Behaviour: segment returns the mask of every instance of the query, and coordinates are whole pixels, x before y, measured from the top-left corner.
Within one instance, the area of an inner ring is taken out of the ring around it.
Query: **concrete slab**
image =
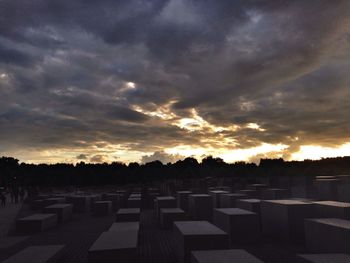
[[[220,250],[198,251],[192,251],[191,256],[191,263],[233,263],[235,262],[240,263],[238,262],[245,263],[262,263],[264,262],[260,260],[246,251],[242,249],[232,249],[228,250]]]
[[[43,213],[52,214],[56,214],[58,219],[58,223],[63,223],[72,219],[73,209],[73,205],[71,204],[56,204],[54,205],[48,206],[44,208]]]
[[[198,250],[229,249],[229,236],[223,231],[217,227],[210,223],[206,221],[175,221],[173,230],[176,247],[176,253],[179,263],[190,263],[190,255],[191,251]]]
[[[128,230],[124,231],[113,231],[103,232],[100,236],[94,243],[91,247],[88,252],[88,263],[98,263],[102,262],[106,263],[123,262],[129,262],[131,263],[136,262],[137,258],[138,231],[132,230]]]
[[[16,231],[19,233],[32,233],[41,232],[51,228],[57,225],[57,215],[55,214],[35,214],[30,216],[22,218],[17,220],[16,225]]]
[[[350,253],[350,221],[342,219],[334,218],[323,218],[321,219],[305,219],[305,240],[308,251],[318,253]]]
[[[30,262],[41,263],[52,263],[57,262],[62,255],[63,250],[65,246],[63,245],[54,245],[50,246],[31,246],[26,248],[2,262],[5,263],[26,263]]]
[[[260,226],[260,222],[259,217],[256,213],[249,211],[237,208],[219,208],[214,210],[213,224],[217,226],[224,231],[229,234],[231,243],[234,244],[249,244],[257,242],[259,240],[261,231]]]

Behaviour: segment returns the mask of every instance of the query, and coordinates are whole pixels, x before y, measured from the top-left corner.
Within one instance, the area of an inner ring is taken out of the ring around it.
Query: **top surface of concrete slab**
[[[350,208],[350,203],[343,202],[333,201],[316,201],[318,202],[313,202],[316,204],[329,206],[333,206],[343,208]]]
[[[349,230],[350,230],[350,221],[348,220],[336,218],[317,218],[313,219],[306,219],[310,221],[316,222],[327,225],[341,228],[345,228]]]
[[[191,191],[177,191],[177,193],[182,194],[190,194],[193,192]]]
[[[262,201],[259,199],[243,199],[239,201],[242,201],[240,202],[253,203],[259,203]]]
[[[215,210],[228,215],[251,215],[256,213],[253,213],[253,212],[238,208],[219,208],[215,209]]]
[[[30,216],[29,216],[19,219],[20,220],[42,220],[50,218],[54,216],[56,216],[56,214],[34,214]]]
[[[94,202],[94,204],[110,204],[113,202],[111,201],[98,201]]]
[[[175,221],[174,224],[180,231],[183,235],[227,235],[226,233],[217,227],[207,221]]]
[[[113,223],[109,229],[108,231],[117,231],[134,230],[138,230],[140,225],[138,221],[136,222],[123,222]]]
[[[263,262],[252,255],[250,254],[246,251],[242,249],[232,249],[230,250],[221,250],[199,251],[193,251],[192,254],[195,259],[200,263],[211,263],[215,262],[220,263],[231,263],[235,262],[254,263],[263,263]]]
[[[224,196],[239,197],[245,197],[248,195],[237,193],[226,193],[228,194],[223,194]]]
[[[298,256],[309,261],[313,263],[349,263],[350,261],[350,255],[344,254],[303,254],[305,255],[300,255]]]
[[[136,213],[140,213],[140,208],[120,208],[117,212],[117,214],[125,214]]]
[[[216,194],[225,194],[230,193],[228,191],[218,190],[213,190],[209,191],[209,193]]]
[[[103,232],[100,236],[91,247],[89,250],[89,252],[105,250],[113,250],[131,248],[136,248],[137,246],[137,235],[138,237],[137,231],[133,230],[126,230],[122,231],[113,231]]]
[[[163,196],[159,197],[156,197],[156,200],[160,201],[165,200],[176,200],[175,197],[171,196]]]
[[[290,199],[285,199],[283,200],[264,200],[264,202],[275,203],[273,204],[288,205],[308,205],[313,203],[308,203],[303,201]]]
[[[210,195],[206,194],[191,194],[190,197],[212,197]]]
[[[44,263],[49,262],[50,257],[51,258],[61,251],[64,247],[64,245],[55,245],[53,246],[32,246],[28,247],[11,257],[4,261],[2,262],[5,263],[26,263],[30,262],[35,263]]]
[[[163,213],[185,213],[184,210],[183,210],[180,208],[162,208],[159,210]]]
[[[53,204],[55,205],[51,205],[44,208],[47,209],[60,209],[68,207],[73,207],[73,205],[71,204]]]

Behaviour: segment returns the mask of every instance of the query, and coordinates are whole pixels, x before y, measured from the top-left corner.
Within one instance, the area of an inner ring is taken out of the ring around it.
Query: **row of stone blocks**
[[[58,224],[60,224],[70,220],[72,218],[73,204],[56,204],[44,208],[43,213],[35,214],[16,220],[16,231],[19,233],[31,233],[42,232],[49,229],[54,227]]]
[[[187,197],[188,209],[191,218],[197,220],[203,219],[208,221],[212,218],[210,212],[214,211],[213,223],[230,234],[231,240],[234,244],[250,243],[259,239],[261,231],[266,235],[285,242],[302,243],[306,240],[306,245],[309,251],[322,252],[343,252],[350,251],[348,246],[349,242],[339,245],[342,240],[349,240],[348,221],[346,219],[350,219],[350,204],[332,201],[328,201],[310,202],[290,199],[280,200],[236,199],[234,204],[243,209],[231,208],[212,209],[215,203],[211,195],[199,194],[194,195],[187,191],[181,191],[178,197],[178,204]],[[328,240],[317,237],[317,231],[312,232],[309,224],[317,224],[321,227],[328,229],[334,238],[332,245],[328,245]],[[162,218],[167,217],[169,222],[176,220],[176,216],[186,217],[185,211],[174,208],[163,208],[160,213]],[[332,222],[337,222],[337,226],[327,227],[326,220],[332,220]],[[344,219],[310,219],[308,218],[320,218],[327,217],[344,218]],[[331,247],[329,250],[323,249],[321,245]],[[344,234],[343,236],[336,233],[338,231]],[[318,241],[317,246],[311,241]],[[240,194],[233,197],[242,197]],[[221,197],[227,194],[221,193]],[[186,203],[182,201],[182,206]]]

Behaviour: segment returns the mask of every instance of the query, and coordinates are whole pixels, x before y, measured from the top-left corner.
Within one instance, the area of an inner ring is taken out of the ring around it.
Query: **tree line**
[[[315,175],[329,175],[350,174],[350,157],[325,158],[320,160],[286,161],[282,159],[261,159],[259,164],[242,162],[238,162],[229,164],[218,158],[209,156],[199,162],[194,158],[190,157],[173,163],[164,164],[159,161],[154,161],[143,164],[135,163],[136,162],[127,164],[118,162],[95,164],[80,162],[76,164],[56,163],[58,164],[34,164],[20,163],[19,160],[12,157],[0,157],[0,187],[33,186],[81,186],[138,183],[146,183],[174,178],[182,179],[187,178],[216,177],[234,177],[279,176],[288,175],[292,176]]]

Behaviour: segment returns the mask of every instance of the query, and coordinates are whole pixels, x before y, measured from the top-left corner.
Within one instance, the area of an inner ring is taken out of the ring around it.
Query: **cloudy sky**
[[[268,0],[59,0],[0,0],[0,155],[13,156],[27,162],[69,162],[136,161],[145,162],[158,159],[164,162],[173,161],[190,155],[200,159],[208,154],[220,157],[229,162],[240,160],[255,161],[263,157],[282,157],[289,160],[316,159],[321,157],[350,155],[350,0],[316,0],[312,1]]]

